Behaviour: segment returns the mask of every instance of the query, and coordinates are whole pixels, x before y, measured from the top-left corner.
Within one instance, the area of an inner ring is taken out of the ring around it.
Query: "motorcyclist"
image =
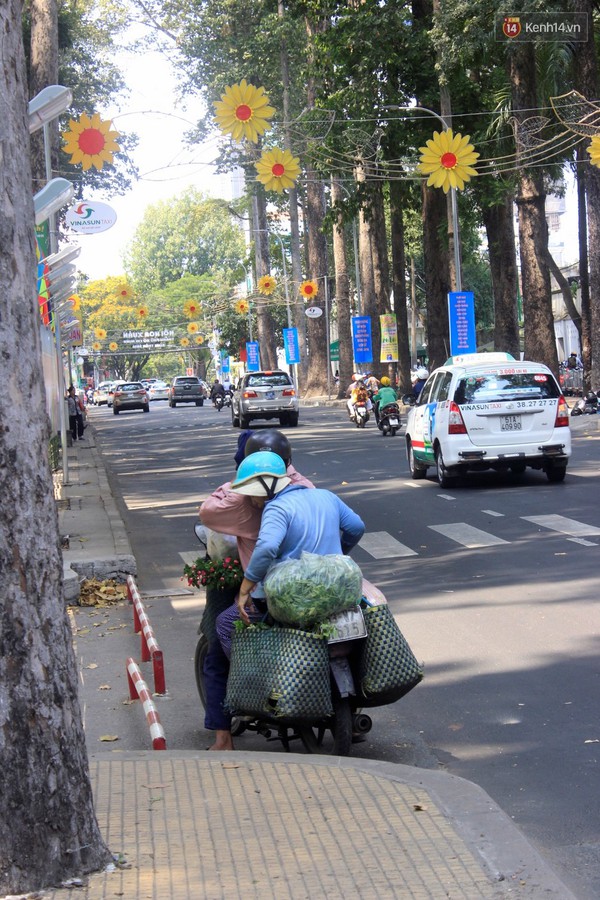
[[[250,559],[259,533],[263,502],[255,502],[254,498],[231,490],[231,482],[226,482],[214,491],[200,506],[199,515],[203,525],[221,534],[236,535],[238,555],[244,570]],[[205,712],[205,728],[216,732],[214,743],[209,750],[233,750],[231,731],[231,717],[224,709],[229,662],[215,634],[208,635],[209,647],[205,660],[204,669],[207,708]],[[292,451],[287,436],[274,429],[266,429],[255,432],[245,432],[244,458],[240,465],[251,455],[260,451],[269,452],[282,459],[289,482],[309,488],[315,487],[312,482],[297,472],[292,463]]]
[[[380,410],[389,404],[397,402],[397,396],[396,392],[391,386],[391,382],[388,376],[383,376],[380,382],[380,386],[377,392],[373,397],[374,413],[376,422],[379,423],[379,418]]]
[[[349,397],[347,404],[348,411],[350,418],[352,418],[356,403],[360,402],[365,403],[367,409],[372,410],[372,402],[370,398],[365,384],[360,375],[354,375],[355,379],[348,389]]]
[[[221,396],[224,400],[225,394],[225,389],[218,379],[215,379],[210,391],[210,399],[215,405],[216,397]]]
[[[427,369],[423,367],[418,367],[415,374],[416,377],[412,387],[413,394],[416,400],[418,400],[420,394],[428,378],[429,373]]]

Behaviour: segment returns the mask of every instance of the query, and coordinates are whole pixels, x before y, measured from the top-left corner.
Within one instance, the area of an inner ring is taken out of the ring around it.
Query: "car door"
[[[435,460],[433,452],[431,438],[433,413],[430,405],[436,386],[444,373],[436,371],[430,375],[421,392],[413,412],[412,424],[410,437],[414,455],[420,461],[432,465]]]

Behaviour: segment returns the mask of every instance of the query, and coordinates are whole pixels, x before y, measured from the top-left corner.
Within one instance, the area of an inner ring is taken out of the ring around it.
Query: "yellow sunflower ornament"
[[[243,137],[253,143],[257,143],[259,138],[269,127],[269,119],[275,114],[275,109],[269,106],[269,99],[262,87],[256,87],[243,79],[240,83],[227,87],[220,101],[214,102],[216,121],[223,134],[231,134],[234,140],[240,141]]]
[[[118,285],[115,291],[115,298],[123,300],[127,300],[132,299],[133,293],[130,287],[125,283]]]
[[[258,279],[258,290],[260,294],[268,296],[272,294],[274,291],[277,283],[275,278],[270,275],[264,275]]]
[[[114,352],[118,350],[118,344],[114,341],[109,344],[109,350],[112,352]]]
[[[101,345],[98,341],[94,341],[96,342],[92,343],[92,350],[95,352],[99,352],[101,349]]]
[[[203,335],[197,335],[195,338],[195,342],[197,345],[201,345],[203,344],[205,339]]]
[[[105,163],[113,163],[113,153],[120,151],[120,147],[116,140],[119,136],[118,132],[110,130],[112,122],[102,120],[96,112],[90,117],[83,112],[78,121],[71,119],[69,123],[69,131],[63,133],[64,147],[66,153],[70,155],[70,163],[75,164],[81,163],[84,171],[88,170],[93,166],[100,171]]]
[[[201,304],[195,300],[189,299],[184,302],[183,309],[185,315],[189,318],[194,318],[200,315],[201,309]]]
[[[595,135],[591,138],[591,142],[587,150],[587,151],[590,156],[590,163],[596,167],[600,168],[600,135]]]
[[[421,155],[418,168],[421,173],[428,176],[427,186],[441,187],[446,194],[450,188],[462,190],[472,175],[478,174],[473,166],[480,154],[474,151],[474,147],[469,143],[470,136],[461,136],[458,132],[455,136],[450,128],[441,132],[434,132],[433,139],[428,141],[426,146],[420,148]]]
[[[186,337],[182,337],[180,341],[180,345],[183,347],[189,347],[190,345],[190,339]]]
[[[96,328],[94,333],[97,340],[103,340],[106,338],[107,334],[106,330],[103,328],[99,327],[97,328]]]
[[[198,332],[199,330],[199,326],[197,322],[190,322],[187,326],[187,330],[188,334],[194,334]]]
[[[139,318],[143,320],[144,319],[149,315],[149,307],[146,305],[142,305],[137,308],[137,314]]]
[[[237,313],[242,314],[247,314],[250,307],[248,301],[242,298],[242,299],[238,300],[235,305],[235,309]]]
[[[312,299],[317,295],[318,291],[318,286],[316,281],[312,280],[306,280],[300,285],[299,289],[299,293],[306,299]]]
[[[278,148],[274,148],[263,153],[260,160],[254,164],[257,171],[257,180],[263,184],[267,190],[271,190],[281,193],[287,188],[293,187],[300,172],[299,158],[293,156],[289,150],[282,150]]]

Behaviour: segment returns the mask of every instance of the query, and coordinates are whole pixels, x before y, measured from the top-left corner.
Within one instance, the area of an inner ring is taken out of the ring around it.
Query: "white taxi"
[[[453,357],[430,375],[417,400],[408,412],[405,440],[409,465],[413,479],[425,478],[428,467],[435,467],[439,486],[448,487],[469,471],[492,469],[520,474],[528,467],[544,470],[550,482],[563,482],[571,450],[571,440],[568,408],[559,386],[550,369],[539,363],[516,360],[508,353],[481,353]]]

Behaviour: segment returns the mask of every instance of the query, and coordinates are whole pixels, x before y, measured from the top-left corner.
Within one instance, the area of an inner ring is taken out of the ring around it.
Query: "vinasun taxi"
[[[414,479],[425,478],[428,467],[435,467],[439,485],[446,488],[469,471],[492,469],[522,474],[527,467],[544,470],[550,482],[563,482],[571,450],[571,439],[568,408],[557,381],[549,368],[539,363],[515,360],[510,354],[493,352],[451,357],[444,365],[431,373],[416,402],[413,401],[408,413],[405,440],[410,471]]]

